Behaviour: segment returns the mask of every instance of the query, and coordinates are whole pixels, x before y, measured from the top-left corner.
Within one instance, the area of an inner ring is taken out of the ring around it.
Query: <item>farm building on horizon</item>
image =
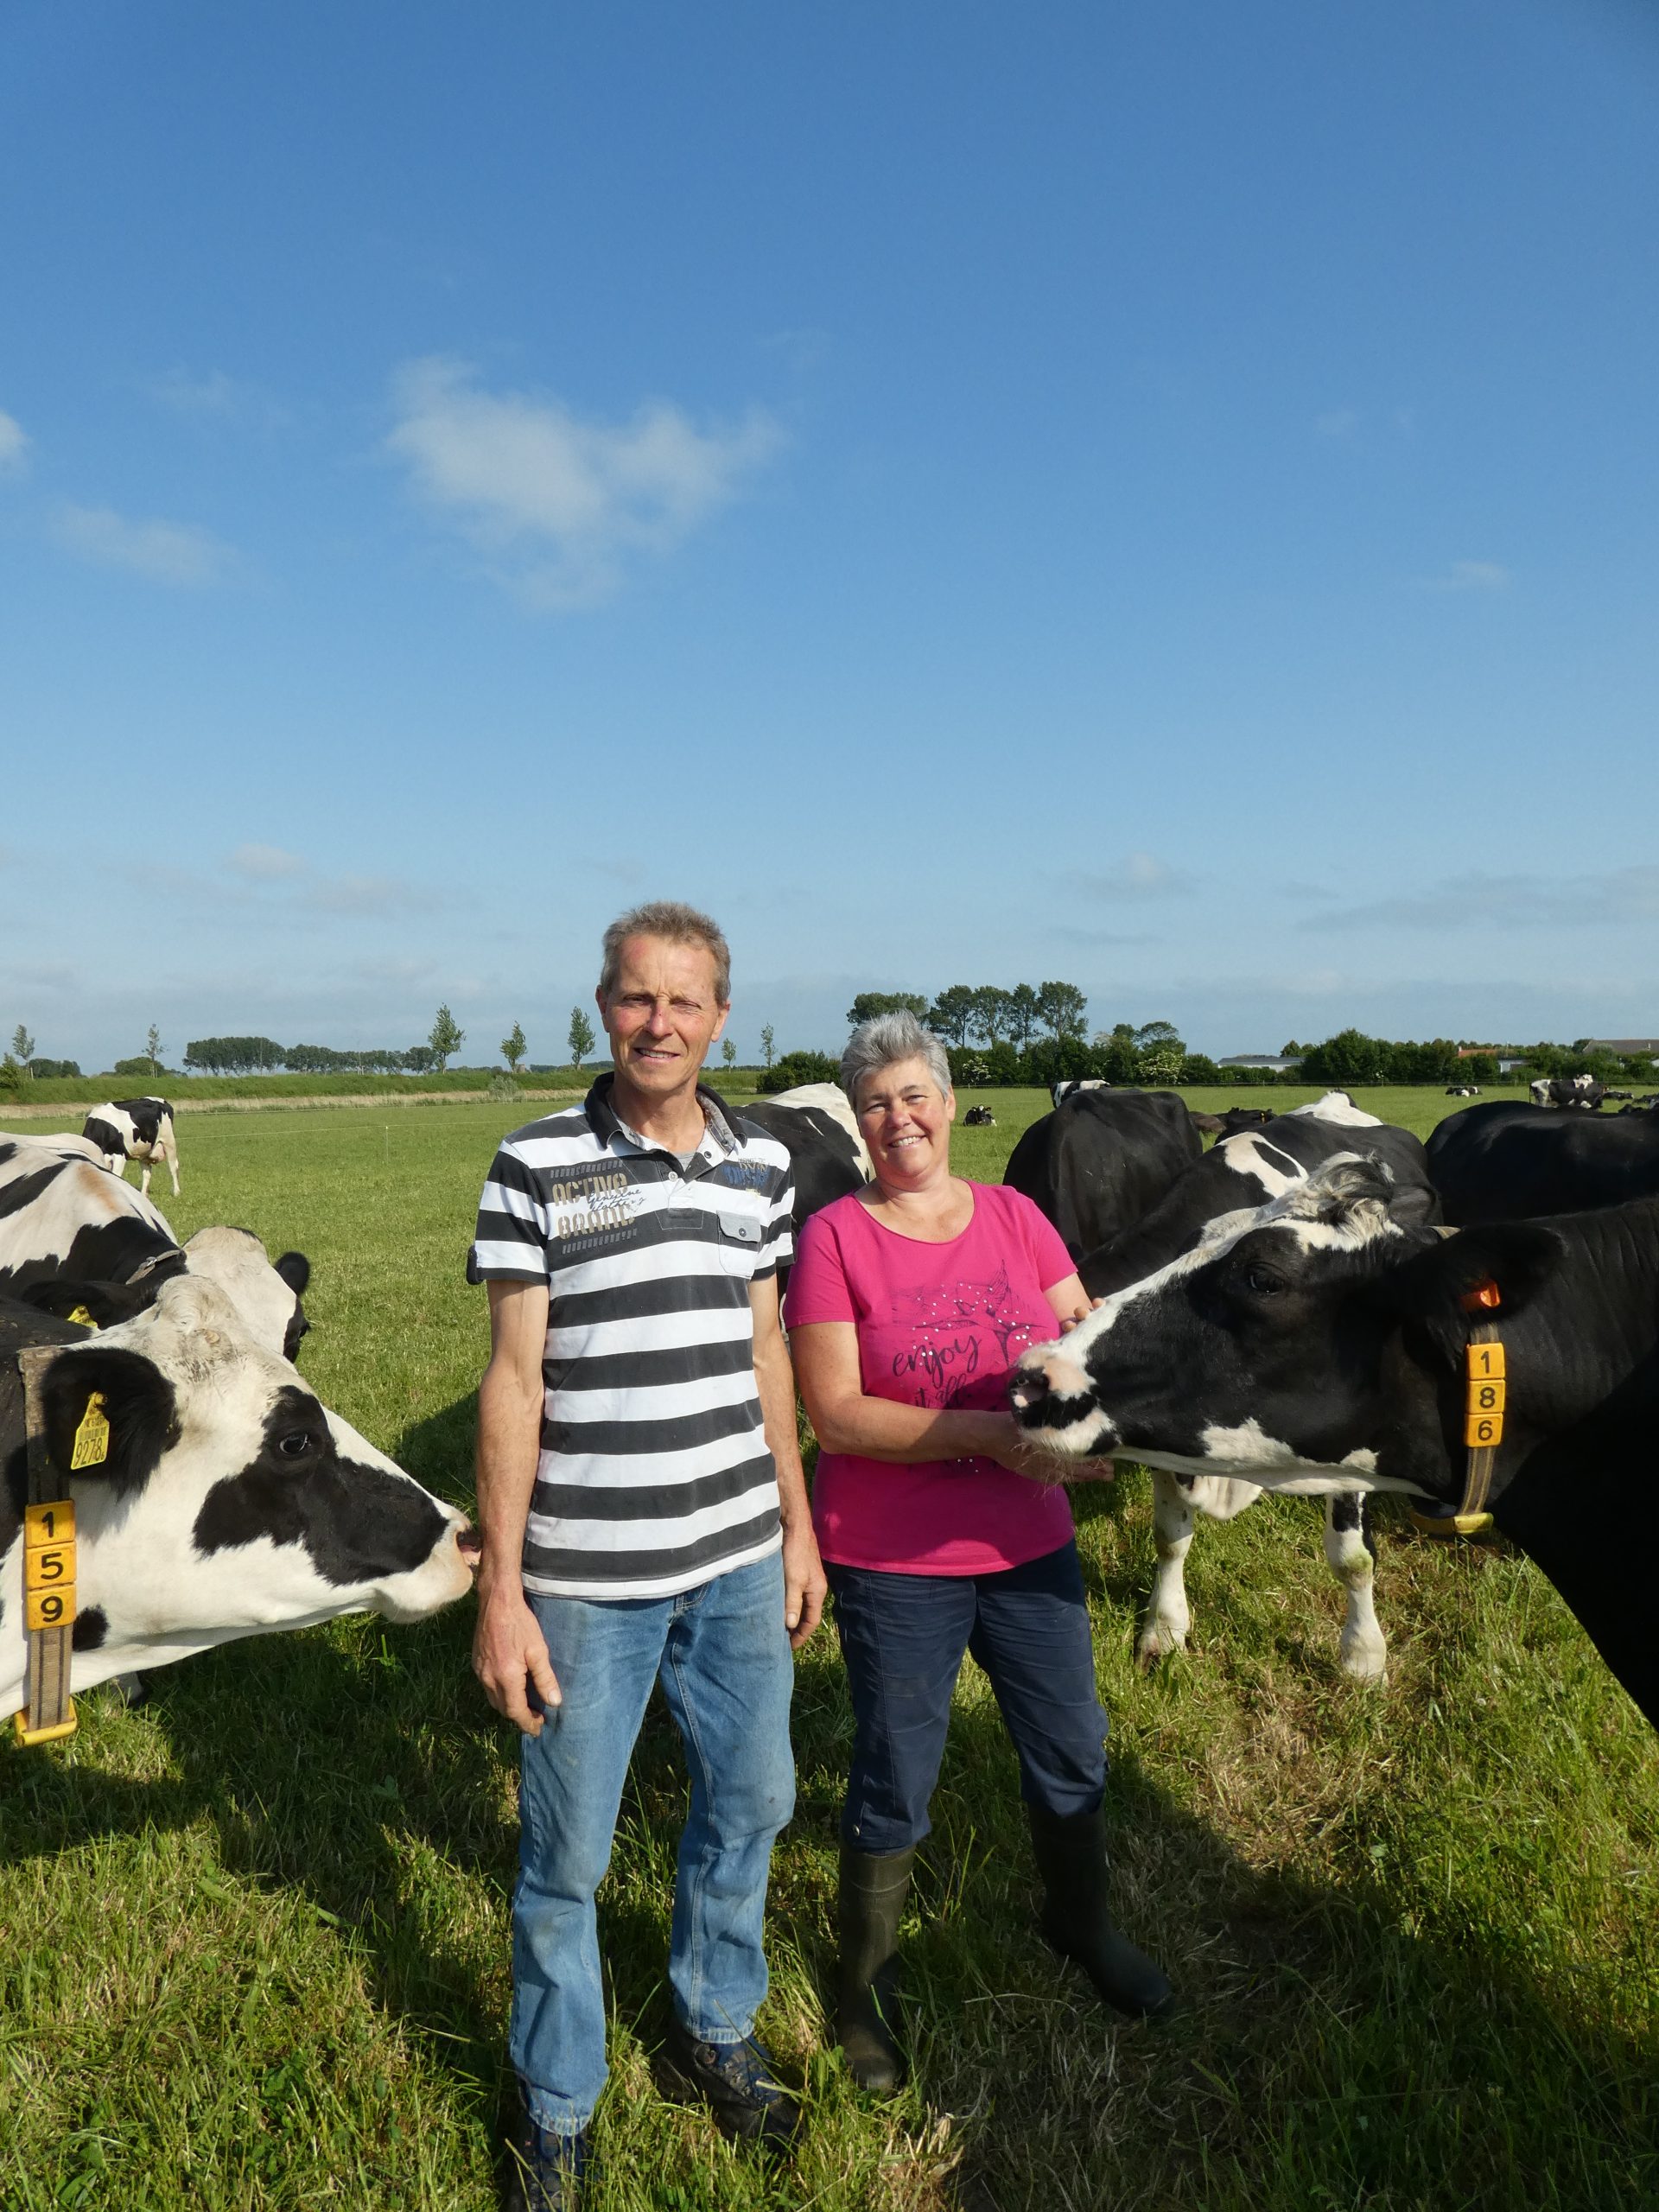
[[[1525,1065],[1525,1054],[1517,1046],[1484,1044],[1458,1046],[1457,1055],[1459,1059],[1482,1055],[1494,1058],[1500,1075],[1505,1075]]]
[[[1287,1057],[1274,1054],[1244,1053],[1223,1057],[1217,1064],[1220,1066],[1263,1070],[1279,1073],[1300,1065],[1300,1056]]]

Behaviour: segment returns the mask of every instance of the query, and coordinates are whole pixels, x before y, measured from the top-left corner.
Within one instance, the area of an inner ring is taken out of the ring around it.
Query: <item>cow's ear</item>
[[[110,1328],[147,1310],[156,1299],[156,1285],[148,1277],[138,1286],[110,1282],[92,1282],[61,1278],[29,1285],[16,1295],[38,1310],[61,1319],[86,1321],[98,1329]]]
[[[1510,1223],[1468,1227],[1420,1252],[1386,1275],[1380,1288],[1386,1303],[1397,1316],[1419,1322],[1448,1357],[1458,1358],[1476,1319],[1495,1323],[1500,1332],[1505,1317],[1524,1310],[1559,1267],[1566,1253],[1566,1243],[1557,1232],[1535,1223]],[[1498,1305],[1465,1306],[1488,1284],[1496,1286]]]
[[[108,1479],[118,1492],[142,1487],[180,1431],[173,1386],[151,1361],[124,1349],[99,1344],[95,1339],[56,1358],[47,1370],[41,1392],[46,1433],[54,1465],[60,1475]],[[91,1446],[104,1446],[102,1455],[75,1469],[76,1436],[84,1434]],[[90,1425],[86,1418],[95,1393],[102,1399]],[[107,1438],[100,1435],[98,1415],[109,1424]]]
[[[310,1263],[305,1255],[296,1251],[283,1253],[273,1263],[275,1271],[297,1296],[303,1294],[308,1286],[311,1273]]]

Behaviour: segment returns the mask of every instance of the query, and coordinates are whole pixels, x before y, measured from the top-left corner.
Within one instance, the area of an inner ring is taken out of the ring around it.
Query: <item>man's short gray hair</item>
[[[944,1097],[950,1097],[953,1088],[948,1057],[938,1038],[925,1028],[911,1011],[900,1010],[876,1015],[856,1027],[844,1050],[839,1070],[840,1083],[856,1112],[858,1084],[864,1077],[905,1060],[921,1058]]]
[[[649,936],[678,945],[701,945],[709,950],[715,963],[716,1002],[723,1007],[730,1002],[730,954],[727,940],[717,924],[706,914],[679,900],[657,900],[641,905],[619,916],[604,932],[600,991],[608,998],[616,988],[623,945],[631,937]]]

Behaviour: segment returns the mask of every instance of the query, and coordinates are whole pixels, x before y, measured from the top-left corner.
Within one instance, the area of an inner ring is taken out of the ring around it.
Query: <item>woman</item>
[[[953,1178],[948,1152],[956,1103],[944,1048],[909,1013],[867,1020],[850,1038],[840,1073],[873,1163],[874,1181],[814,1214],[803,1229],[785,1309],[800,1391],[821,1444],[812,1503],[855,1712],[856,1741],[842,1828],[838,2030],[850,2070],[861,2087],[887,2092],[899,2082],[903,2064],[890,2030],[897,1931],[944,1748],[951,1694],[965,1649],[988,1675],[1016,1751],[1046,1902],[1040,1924],[1054,1948],[1082,1966],[1106,2001],[1133,2015],[1162,2011],[1172,1996],[1160,1969],[1114,1929],[1108,1911],[1103,1811],[1105,1716],[1096,1698],[1090,1632],[1068,1500],[1053,1466],[1021,1442],[1007,1405],[1007,1374],[1028,1344],[1053,1337],[1090,1306],[1065,1248],[1039,1210],[1018,1192]]]

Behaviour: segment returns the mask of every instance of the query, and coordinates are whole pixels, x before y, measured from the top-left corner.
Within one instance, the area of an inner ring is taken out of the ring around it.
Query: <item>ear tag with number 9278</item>
[[[110,1424],[104,1412],[104,1393],[94,1392],[90,1395],[85,1412],[74,1436],[71,1461],[71,1471],[103,1463],[109,1457]]]

